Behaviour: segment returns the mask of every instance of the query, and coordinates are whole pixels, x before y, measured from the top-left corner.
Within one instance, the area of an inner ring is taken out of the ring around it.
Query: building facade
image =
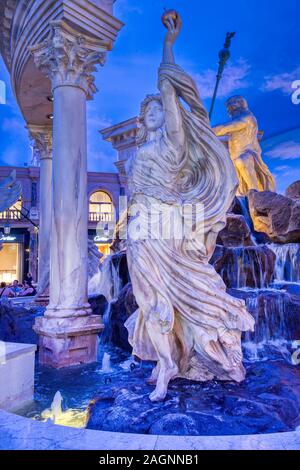
[[[22,282],[27,273],[31,272],[35,281],[38,281],[38,237],[40,206],[39,190],[40,180],[40,167],[14,167],[2,166],[0,170],[0,180],[10,174],[12,170],[16,169],[17,180],[21,182],[22,188],[22,197],[15,205],[4,212],[0,213],[0,242],[1,246],[0,257],[0,282],[11,283],[15,278]],[[88,236],[97,246],[100,252],[108,255],[110,251],[110,235],[105,236],[106,229],[113,227],[119,216],[119,196],[121,189],[118,173],[89,172],[87,188],[88,204]]]

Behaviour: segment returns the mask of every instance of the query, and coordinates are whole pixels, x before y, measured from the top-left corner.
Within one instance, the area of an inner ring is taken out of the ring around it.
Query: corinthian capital
[[[30,47],[30,50],[33,55],[36,66],[51,80],[53,89],[59,86],[70,85],[82,88],[85,92],[88,99],[92,99],[93,95],[97,90],[94,81],[93,71],[95,73],[97,64],[104,65],[107,50],[109,45],[99,40],[76,33],[71,27],[62,21],[53,21],[50,25],[50,32],[48,38],[41,43]]]
[[[29,132],[29,136],[32,142],[33,151],[32,160],[32,165],[37,166],[40,160],[47,159],[52,159],[52,126],[46,126],[28,125],[27,128]]]

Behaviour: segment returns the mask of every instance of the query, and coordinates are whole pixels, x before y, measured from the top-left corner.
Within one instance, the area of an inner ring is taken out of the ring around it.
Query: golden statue
[[[259,191],[275,191],[275,180],[268,168],[263,161],[261,155],[261,148],[257,137],[258,133],[258,128],[256,119],[252,112],[248,109],[248,104],[245,98],[241,96],[233,96],[226,101],[226,105],[228,113],[232,120],[229,122],[213,127],[214,131],[217,136],[229,136],[228,146],[230,155],[236,169],[239,181],[239,185],[237,195],[242,196],[246,195],[250,189],[255,189]]]

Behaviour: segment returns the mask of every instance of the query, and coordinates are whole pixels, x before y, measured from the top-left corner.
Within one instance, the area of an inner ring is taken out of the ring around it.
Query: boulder
[[[163,416],[158,420],[151,425],[149,432],[149,434],[162,435],[177,435],[181,436],[188,435],[198,435],[199,433],[196,421],[192,417],[185,414],[179,413],[170,413]]]
[[[32,306],[28,308],[14,305],[9,299],[1,299],[0,304],[0,340],[10,342],[34,344],[38,344],[38,337],[32,328],[35,322],[35,318],[44,315],[45,307]]]
[[[252,246],[253,242],[251,239],[251,234],[250,229],[243,215],[230,213],[227,216],[227,222],[225,228],[219,232],[217,242],[219,244],[227,247],[248,246]]]
[[[288,197],[295,200],[300,200],[300,180],[298,180],[294,182],[289,186],[288,187],[285,192],[286,197]]]
[[[138,368],[124,373],[124,375],[111,375],[112,385],[99,384],[99,392],[90,403],[89,408],[87,428],[107,431],[167,435],[234,435],[279,432],[294,430],[300,423],[300,369],[284,361],[281,355],[282,359],[250,363],[244,362],[247,372],[245,380],[241,383],[225,381],[194,382],[178,378],[170,383],[166,399],[161,402],[152,403],[149,399],[149,394],[154,388],[145,383],[145,379],[149,376],[151,367],[145,362]]]
[[[104,296],[100,294],[101,295],[95,295],[89,296],[88,301],[91,307],[93,315],[103,315],[105,311],[107,304],[107,302]]]
[[[270,191],[259,192],[255,190],[251,190],[248,195],[249,206],[251,217],[253,221],[255,231],[267,234],[272,241],[276,243],[285,243],[300,242],[300,200],[296,200]]]

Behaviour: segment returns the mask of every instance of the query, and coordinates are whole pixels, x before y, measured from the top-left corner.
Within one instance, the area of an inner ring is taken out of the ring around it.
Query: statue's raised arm
[[[185,139],[182,119],[179,104],[178,97],[175,89],[169,80],[163,75],[164,66],[171,66],[175,64],[173,48],[176,40],[180,33],[182,26],[182,21],[180,16],[177,12],[176,16],[167,15],[164,23],[167,29],[167,31],[164,42],[162,64],[159,73],[158,87],[160,91],[165,115],[165,126],[167,134],[179,152],[183,152]]]

